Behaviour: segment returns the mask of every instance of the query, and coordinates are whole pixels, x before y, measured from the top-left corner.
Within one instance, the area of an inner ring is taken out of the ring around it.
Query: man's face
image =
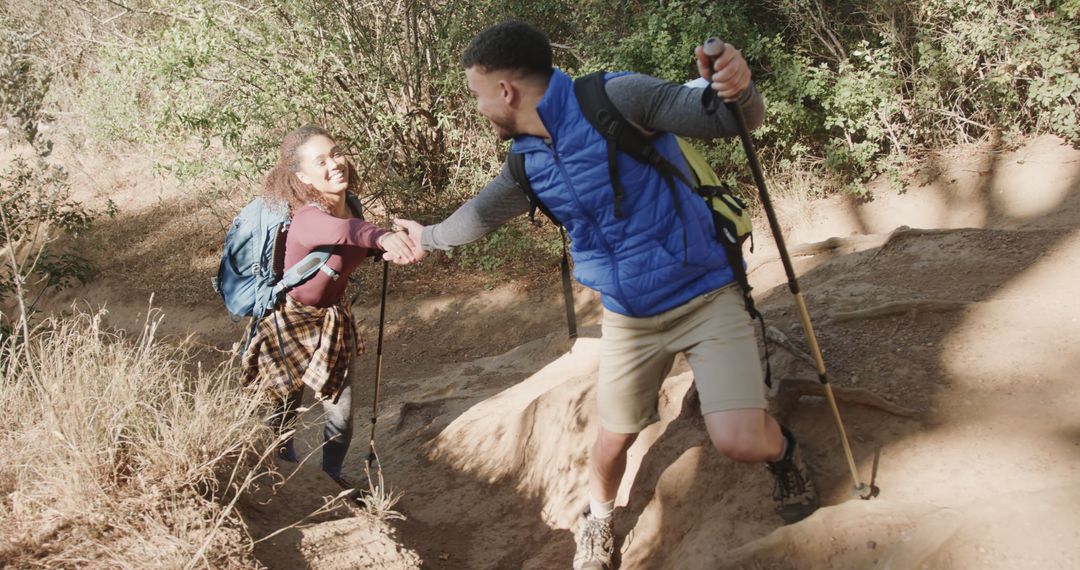
[[[510,95],[509,74],[504,71],[485,72],[479,65],[465,69],[469,90],[476,99],[478,112],[490,122],[497,135],[503,140],[508,140],[520,134],[517,124],[515,110],[510,104]]]

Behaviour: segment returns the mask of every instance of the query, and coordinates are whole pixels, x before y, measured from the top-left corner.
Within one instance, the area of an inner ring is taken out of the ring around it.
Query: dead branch
[[[130,7],[117,0],[103,0],[114,6],[122,9],[129,13],[163,17],[177,20],[185,22],[194,22],[195,18],[187,15],[165,12],[151,9],[147,10]]]

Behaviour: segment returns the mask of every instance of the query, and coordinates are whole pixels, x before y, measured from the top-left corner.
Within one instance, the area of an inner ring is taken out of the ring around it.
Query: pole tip
[[[864,483],[860,483],[852,488],[852,495],[863,500],[869,500],[879,495],[880,489],[874,485],[868,485]]]

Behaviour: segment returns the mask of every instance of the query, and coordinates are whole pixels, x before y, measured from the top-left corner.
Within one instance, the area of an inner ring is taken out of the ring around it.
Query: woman
[[[338,482],[353,429],[352,386],[355,374],[351,365],[363,351],[345,293],[349,276],[368,255],[371,248],[382,250],[397,263],[413,262],[412,243],[404,232],[392,232],[370,224],[348,204],[347,194],[358,190],[358,177],[340,148],[324,129],[309,124],[286,135],[281,146],[279,160],[266,179],[264,197],[288,205],[292,222],[286,239],[285,268],[292,266],[318,246],[334,245],[333,251],[326,265],[336,276],[323,271],[287,292],[284,302],[258,324],[243,363],[249,382],[258,379],[270,387],[281,404],[273,423],[282,433],[292,428],[306,385],[313,389],[325,412],[322,469]],[[297,461],[291,436],[278,451],[281,458]]]

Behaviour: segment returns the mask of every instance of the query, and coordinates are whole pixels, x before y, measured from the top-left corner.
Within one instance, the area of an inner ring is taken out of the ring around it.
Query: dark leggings
[[[335,480],[340,478],[344,460],[352,438],[354,411],[352,407],[351,383],[347,381],[340,394],[336,403],[330,398],[323,399],[321,403],[325,417],[324,430],[324,441],[322,459],[322,469]],[[303,387],[291,395],[279,405],[273,418],[273,425],[279,434],[294,427],[297,414],[296,410],[300,406],[304,391]],[[283,459],[294,462],[298,461],[294,446],[293,438],[289,437],[278,449],[279,456]]]

